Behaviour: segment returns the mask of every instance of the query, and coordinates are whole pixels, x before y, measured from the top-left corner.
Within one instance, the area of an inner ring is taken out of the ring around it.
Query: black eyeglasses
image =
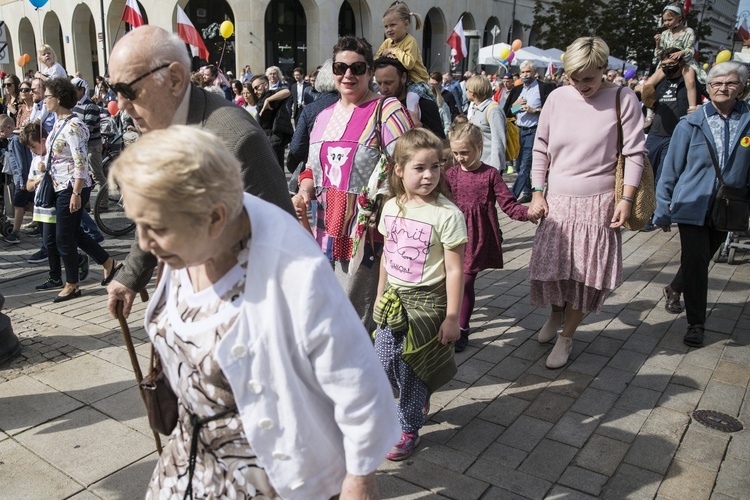
[[[109,82],[109,85],[112,91],[130,101],[134,101],[137,97],[137,91],[132,88],[133,85],[156,72],[168,67],[171,63],[166,63],[140,76],[128,83],[113,83]]]
[[[347,70],[351,70],[352,74],[356,76],[360,76],[365,74],[368,68],[367,62],[359,62],[355,62],[350,65],[343,62],[337,62],[333,63],[332,68],[333,74],[339,76],[343,76],[346,74]]]
[[[32,89],[28,88],[21,87],[19,90],[21,92],[31,92]]]
[[[12,83],[3,83],[2,87],[7,87],[14,86],[15,84],[11,82]]]

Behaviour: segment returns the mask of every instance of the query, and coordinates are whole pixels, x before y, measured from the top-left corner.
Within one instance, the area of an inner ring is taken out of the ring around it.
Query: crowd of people
[[[0,126],[14,183],[14,231],[4,241],[17,243],[25,213],[31,209],[44,237],[42,250],[51,272],[37,290],[61,289],[55,303],[82,296],[78,283],[88,275],[88,254],[101,266],[111,312],[129,315],[136,293],[148,286],[156,267],[161,275],[144,322],[169,384],[179,401],[179,418],[154,472],[146,497],[257,495],[264,498],[376,498],[375,471],[382,459],[405,460],[420,443],[419,433],[430,411],[430,396],[456,375],[455,356],[470,343],[478,273],[504,267],[498,209],[512,219],[537,224],[528,271],[531,305],[550,309],[536,340],[555,343],[545,362],[550,370],[567,365],[576,331],[586,313],[599,313],[609,293],[622,283],[621,230],[630,217],[647,156],[655,172],[658,205],[648,230],[678,225],[682,244],[681,269],[664,291],[666,311],[681,313],[683,296],[689,325],[683,341],[694,348],[703,344],[709,259],[727,235],[709,217],[719,171],[728,186],[749,191],[750,107],[746,102],[749,69],[736,61],[717,64],[705,77],[707,100],[683,46],[661,46],[684,37],[684,15],[672,3],[663,10],[667,33],[657,37],[658,74],[633,86],[607,67],[609,49],[602,37],[581,37],[567,47],[560,79],[546,82],[532,61],[522,62],[517,75],[428,73],[410,29],[423,23],[403,2],[396,2],[382,15],[386,39],[376,52],[365,39],[342,37],[332,49],[331,58],[309,75],[299,66],[288,83],[277,66],[255,75],[247,65],[237,79],[212,64],[195,70],[181,38],[155,26],[142,26],[121,37],[111,52],[108,79],[97,78],[94,90],[82,78],[69,78],[48,45],[39,49],[40,72],[25,80],[4,76],[5,100]],[[143,136],[120,155],[107,175],[120,186],[127,214],[138,227],[126,262],[117,263],[86,229],[86,206],[94,186],[108,181],[101,169],[101,138],[97,111],[113,100]],[[624,158],[624,189],[615,193],[615,165]],[[511,188],[504,179],[511,164],[519,174]],[[508,157],[510,140],[517,140],[518,159]],[[511,122],[520,134],[511,139]]]

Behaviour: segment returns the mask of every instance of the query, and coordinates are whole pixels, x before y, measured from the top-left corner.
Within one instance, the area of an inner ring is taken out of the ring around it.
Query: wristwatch
[[[75,191],[72,191],[72,194],[79,197],[81,196],[81,193],[80,192],[76,193]]]

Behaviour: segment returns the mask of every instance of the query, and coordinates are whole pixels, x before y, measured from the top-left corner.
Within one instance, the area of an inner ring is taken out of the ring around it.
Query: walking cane
[[[124,305],[122,301],[118,301],[115,306],[117,318],[122,332],[124,341],[129,355],[132,367],[141,397],[145,405],[145,398],[141,382],[143,378],[142,374],[126,318],[124,317],[123,310]],[[159,433],[153,430],[153,434],[158,453],[162,454],[162,448]],[[141,298],[143,302],[147,302],[149,297],[147,292],[144,288],[140,293]]]

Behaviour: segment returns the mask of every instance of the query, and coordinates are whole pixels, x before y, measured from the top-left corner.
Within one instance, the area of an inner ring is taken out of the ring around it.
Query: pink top
[[[549,169],[548,188],[550,192],[570,196],[590,196],[614,190],[616,164],[618,152],[617,141],[616,88],[602,88],[589,98],[584,98],[572,85],[555,89],[549,96],[541,113],[533,149],[532,187],[543,186]],[[624,182],[629,185],[638,187],[643,167],[643,156],[646,152],[643,128],[643,117],[639,101],[631,90],[624,88],[621,93],[621,109],[623,132],[623,153],[626,157]]]

